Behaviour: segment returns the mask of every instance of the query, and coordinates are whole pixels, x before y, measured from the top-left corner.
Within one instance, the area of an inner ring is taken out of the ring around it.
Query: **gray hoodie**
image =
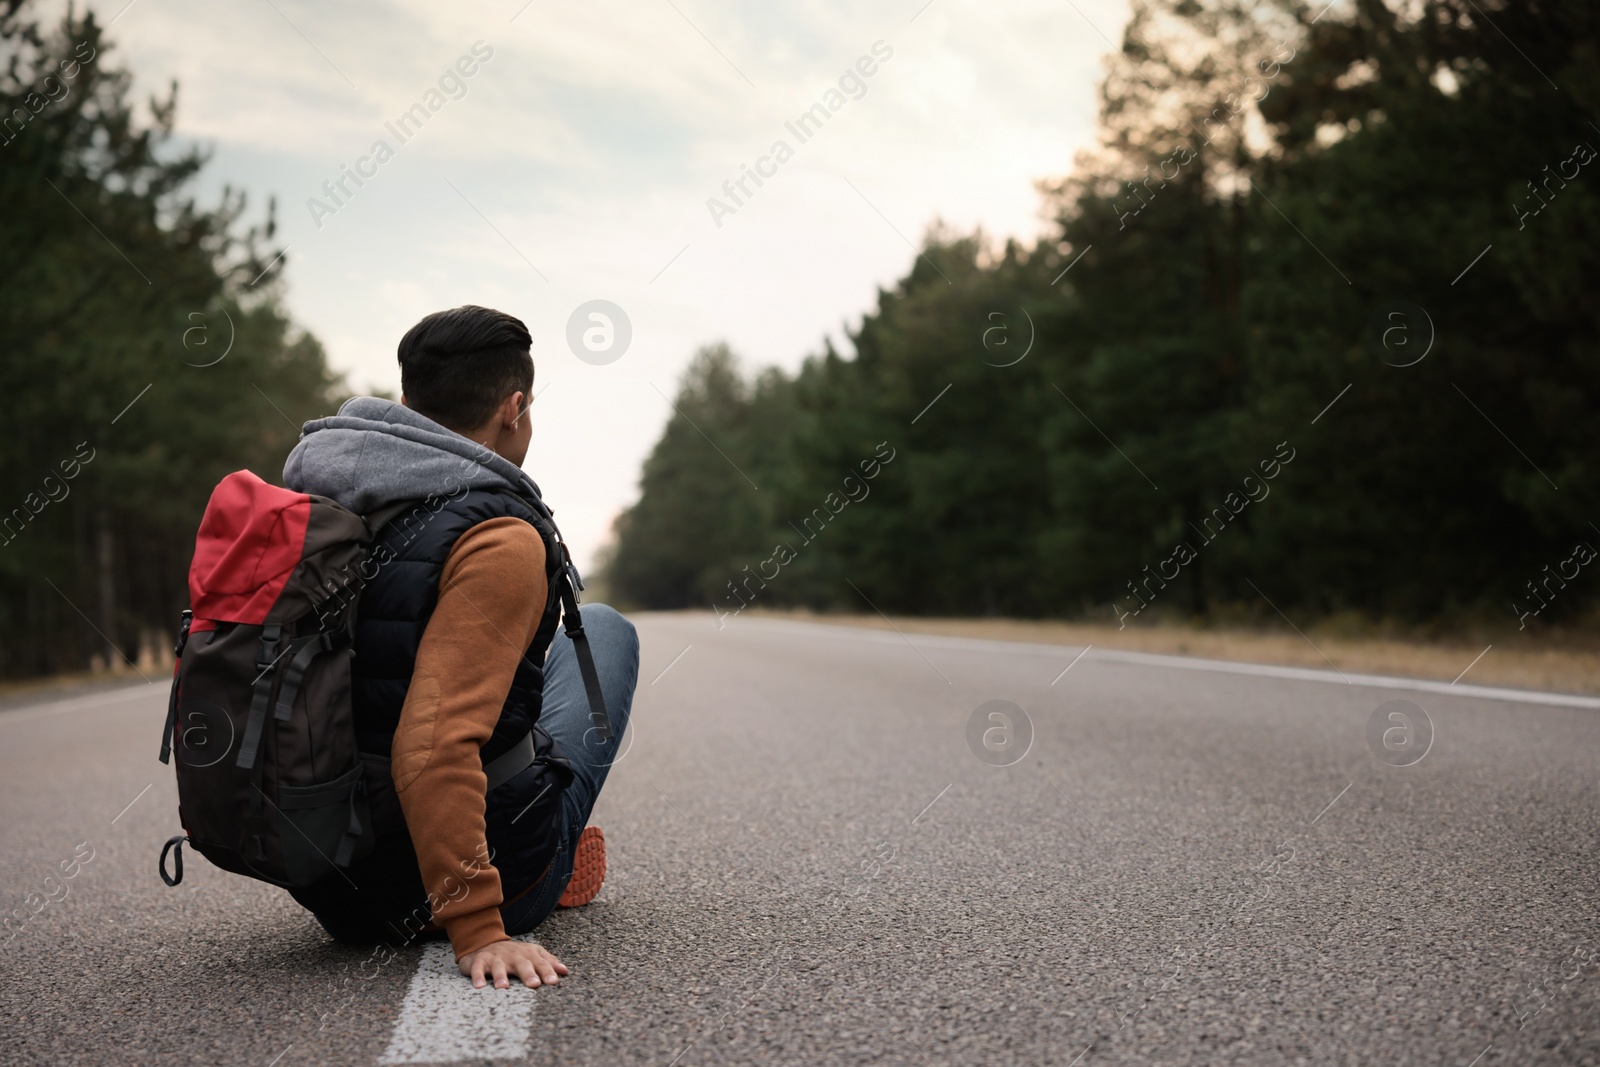
[[[288,456],[283,472],[285,485],[291,490],[326,496],[362,516],[393,502],[453,495],[465,488],[510,489],[547,517],[550,513],[535,482],[522,470],[494,452],[396,402],[372,397],[356,397],[344,403],[337,415],[304,423],[301,439]]]

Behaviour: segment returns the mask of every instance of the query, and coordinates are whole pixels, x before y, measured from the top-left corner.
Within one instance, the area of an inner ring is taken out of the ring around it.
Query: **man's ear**
[[[526,394],[519,390],[509,395],[503,400],[499,413],[500,420],[504,428],[509,430],[516,426],[525,411]]]

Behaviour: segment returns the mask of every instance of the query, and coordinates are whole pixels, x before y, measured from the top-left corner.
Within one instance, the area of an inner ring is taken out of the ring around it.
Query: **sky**
[[[937,220],[959,230],[1032,239],[1045,228],[1035,181],[1064,174],[1094,136],[1097,86],[1127,17],[1126,0],[899,0],[850,3],[686,0],[479,3],[144,0],[96,7],[141,100],[179,82],[178,134],[212,149],[198,192],[213,201],[225,184],[248,191],[254,213],[276,196],[284,299],[294,320],[317,337],[354,390],[399,390],[396,342],[425,313],[470,302],[498,308],[529,324],[536,367],[533,443],[525,467],[541,486],[580,565],[591,562],[617,515],[637,497],[639,469],[666,421],[679,375],[700,345],[726,340],[749,371],[770,364],[793,370],[829,336],[848,354],[847,331],[909,267],[924,232]],[[814,104],[827,119],[796,126]],[[609,301],[597,320],[581,305]]]

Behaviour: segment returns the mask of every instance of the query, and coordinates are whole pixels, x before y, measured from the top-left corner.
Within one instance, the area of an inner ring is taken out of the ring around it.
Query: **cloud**
[[[966,0],[882,4],[718,5],[706,0],[604,0],[580,5],[541,0],[448,6],[411,0],[366,4],[276,0],[233,5],[170,0],[133,5],[111,30],[141,98],[180,80],[179,134],[215,145],[204,179],[213,193],[224,181],[279,200],[289,306],[357,385],[398,386],[393,346],[422,313],[469,301],[503,307],[528,321],[548,396],[539,402],[531,473],[547,488],[581,560],[595,550],[611,516],[634,495],[638,468],[668,412],[650,383],[669,391],[697,344],[724,337],[752,364],[795,365],[909,268],[913,253],[894,230],[915,241],[934,217],[1001,235],[1038,230],[1035,179],[1065,173],[1076,151],[1091,142],[1106,41],[1072,9],[1037,0],[1002,5]],[[704,201],[881,38],[895,57],[720,231],[708,219]],[[335,215],[314,226],[305,202],[357,158],[477,40],[494,48],[494,58]],[[583,365],[564,348],[564,324],[573,307],[594,297],[617,301],[634,321],[633,349],[608,368]],[[1084,14],[1114,40],[1127,17],[1123,0],[1078,0]],[[893,222],[888,226],[850,182]]]

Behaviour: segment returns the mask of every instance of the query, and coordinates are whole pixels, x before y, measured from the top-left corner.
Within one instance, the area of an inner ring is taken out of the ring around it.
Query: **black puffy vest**
[[[412,913],[426,897],[414,851],[391,786],[385,790],[389,756],[423,635],[437,603],[443,567],[459,537],[481,522],[508,516],[523,519],[538,530],[546,548],[546,579],[552,591],[560,558],[551,526],[525,501],[510,492],[473,489],[451,498],[436,497],[401,514],[379,533],[364,577],[357,611],[351,668],[351,695],[359,749],[373,762],[369,787],[379,828],[388,827],[372,857],[352,867],[348,883],[335,872],[308,890],[293,893],[308,909],[347,911],[357,900],[388,923],[396,913]],[[550,595],[534,639],[519,664],[493,734],[479,752],[485,765],[533,731],[537,757],[533,766],[487,794],[485,810],[487,842],[507,900],[541,876],[558,846],[562,792],[571,779],[570,764],[538,722],[544,683],[543,663],[560,620],[560,600]]]
[[[528,505],[510,493],[471,489],[457,499],[435,498],[443,506],[435,514],[425,504],[393,520],[379,535],[372,554],[376,574],[364,587],[359,601],[352,668],[352,701],[359,748],[366,752],[389,754],[424,632],[436,605],[443,567],[457,540],[471,528],[483,522],[510,515],[538,527],[543,524]],[[559,620],[559,605],[550,601],[535,639],[518,667],[494,734],[480,752],[485,763],[507,750],[533,727],[539,716],[543,686],[542,665]],[[547,546],[547,567],[557,558]]]

